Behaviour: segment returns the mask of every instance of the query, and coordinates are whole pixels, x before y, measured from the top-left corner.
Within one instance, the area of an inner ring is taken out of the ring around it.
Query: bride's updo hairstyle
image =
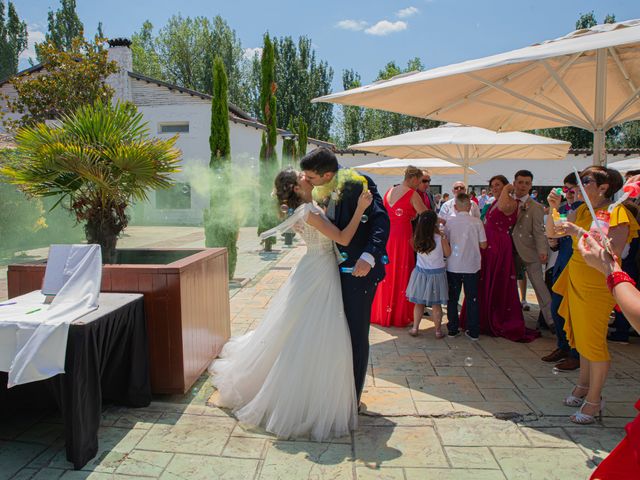
[[[297,186],[298,178],[299,173],[295,170],[289,168],[279,172],[275,179],[274,184],[275,189],[274,191],[280,205],[285,205],[291,209],[295,209],[303,202],[295,191],[295,187]]]

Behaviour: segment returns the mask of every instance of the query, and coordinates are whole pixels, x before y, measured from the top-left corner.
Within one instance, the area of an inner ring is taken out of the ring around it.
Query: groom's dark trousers
[[[385,266],[383,260],[386,256],[386,245],[389,233],[389,218],[375,184],[370,178],[366,177],[368,182],[368,189],[373,193],[373,202],[366,211],[366,218],[360,224],[350,244],[345,247],[338,245],[339,250],[345,254],[347,259],[340,266],[353,267],[364,251],[374,259],[375,265],[365,277],[355,277],[349,273],[340,273],[343,303],[352,343],[354,378],[357,397],[359,402],[364,387],[369,355],[369,333],[371,308],[377,285],[385,276]],[[356,209],[358,199],[362,191],[362,183],[346,183],[335,207],[335,218],[331,219],[338,228],[343,229],[348,225]]]
[[[369,350],[369,335],[371,307],[377,286],[369,277],[355,277],[350,274],[340,274],[342,286],[342,293],[345,313],[351,338],[353,357],[353,366],[355,385],[358,403],[364,388],[368,364]]]

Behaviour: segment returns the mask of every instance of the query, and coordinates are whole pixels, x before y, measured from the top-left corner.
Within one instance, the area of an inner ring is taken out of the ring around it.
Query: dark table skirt
[[[131,407],[141,407],[149,405],[151,398],[147,337],[142,294],[128,294],[103,293],[100,297],[99,308],[70,325],[65,364],[65,373],[48,379],[7,389],[7,372],[0,372],[0,412],[4,415],[10,415],[12,409],[28,406],[50,407],[49,400],[53,398],[62,414],[64,422],[67,459],[74,464],[74,468],[80,469],[98,453],[98,435],[103,401]]]

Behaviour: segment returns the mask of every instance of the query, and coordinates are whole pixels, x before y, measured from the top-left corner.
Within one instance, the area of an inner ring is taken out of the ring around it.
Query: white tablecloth
[[[97,308],[101,277],[101,253],[98,245],[75,245],[64,268],[68,278],[50,305],[44,304],[45,296],[38,290],[0,303],[0,371],[8,371],[8,387],[44,379],[64,372],[64,365],[69,324]]]

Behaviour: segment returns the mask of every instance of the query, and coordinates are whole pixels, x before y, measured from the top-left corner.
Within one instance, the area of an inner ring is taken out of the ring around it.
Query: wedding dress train
[[[263,319],[255,330],[229,340],[216,360],[211,365],[212,382],[219,392],[221,405],[232,409],[240,422],[260,426],[281,438],[308,437],[318,441],[348,435],[357,425],[357,408],[353,372],[351,342],[342,303],[341,288],[333,242],[305,222],[310,212],[324,214],[317,206],[309,203],[300,206],[289,220],[275,230],[281,231],[296,223],[308,250],[274,298]]]

